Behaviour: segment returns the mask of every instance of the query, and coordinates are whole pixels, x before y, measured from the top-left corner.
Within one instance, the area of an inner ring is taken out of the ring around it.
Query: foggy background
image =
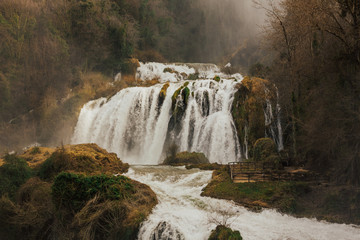
[[[157,46],[159,50],[169,61],[190,62],[209,62],[216,63],[221,65],[230,62],[235,65],[246,71],[249,66],[259,60],[263,54],[259,50],[259,41],[266,16],[264,10],[256,8],[252,0],[183,0],[172,12],[166,14],[173,16],[173,20],[170,33],[171,39],[167,37],[159,39]]]

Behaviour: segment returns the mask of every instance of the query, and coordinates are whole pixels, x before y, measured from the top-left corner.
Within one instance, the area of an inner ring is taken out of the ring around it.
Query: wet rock
[[[185,239],[183,234],[178,231],[178,230],[168,223],[164,221],[161,221],[154,230],[152,234],[150,239],[153,240],[183,240]]]

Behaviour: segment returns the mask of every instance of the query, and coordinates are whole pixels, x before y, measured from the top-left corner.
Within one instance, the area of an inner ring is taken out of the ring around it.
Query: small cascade
[[[139,230],[138,239],[143,240],[178,239],[197,240],[208,239],[213,229],[220,224],[227,224],[231,229],[240,231],[244,240],[290,239],[313,240],[315,239],[338,240],[338,239],[347,240],[359,239],[360,233],[360,229],[358,226],[341,224],[335,224],[315,220],[317,219],[297,218],[282,214],[270,209],[264,210],[258,213],[250,211],[230,201],[200,196],[203,188],[207,185],[210,180],[212,175],[212,171],[202,171],[198,169],[194,169],[188,170],[183,167],[155,166],[132,166],[126,175],[131,178],[146,184],[150,186],[156,194],[159,200],[159,204],[155,207],[149,217],[144,221]]]
[[[265,122],[265,126],[267,126],[265,133],[265,136],[273,139],[279,151],[283,150],[283,145],[282,132],[280,114],[281,108],[279,102],[279,96],[277,88],[275,88],[276,90],[276,106],[274,111],[273,107],[269,99],[266,99],[266,104],[264,110]],[[266,92],[270,91],[267,89],[265,89]]]
[[[132,164],[159,164],[166,156],[166,151],[171,145],[176,144],[180,151],[203,152],[210,161],[224,164],[240,160],[242,156],[248,157],[247,138],[243,142],[239,142],[231,111],[234,95],[237,90],[235,86],[243,79],[240,74],[229,75],[222,73],[216,65],[210,64],[180,64],[140,63],[136,76],[143,81],[151,80],[155,78],[166,83],[162,83],[149,87],[137,87],[123,89],[110,99],[102,98],[88,102],[82,109],[72,139],[72,144],[85,143],[96,143],[109,151],[114,152],[125,162]],[[273,126],[270,132],[270,136],[275,139],[280,137],[279,127],[274,125],[271,102],[265,110],[266,121]],[[193,78],[197,80],[184,80]]]

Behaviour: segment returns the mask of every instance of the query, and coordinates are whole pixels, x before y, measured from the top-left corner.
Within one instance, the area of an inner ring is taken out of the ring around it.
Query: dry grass
[[[72,227],[79,230],[77,238],[82,239],[129,239],[137,237],[137,232],[141,222],[149,215],[152,209],[157,203],[157,198],[153,191],[147,186],[132,180],[132,182],[135,186],[136,191],[130,198],[119,201],[109,201],[101,202],[99,197],[97,196],[87,202],[87,203],[75,216],[72,223]]]
[[[106,174],[113,174],[126,172],[130,166],[126,163],[122,163],[115,153],[109,153],[95,144],[80,144],[78,145],[67,145],[63,147],[58,148],[40,167],[39,172],[39,176],[44,179],[51,179],[59,173],[63,171],[67,171],[79,173],[84,173],[89,175]]]
[[[41,147],[32,147],[25,151],[23,154],[19,155],[19,157],[25,159],[31,168],[34,168],[38,166],[51,156],[51,154],[55,152],[56,150],[55,148]],[[38,148],[38,152],[33,150],[37,148]]]

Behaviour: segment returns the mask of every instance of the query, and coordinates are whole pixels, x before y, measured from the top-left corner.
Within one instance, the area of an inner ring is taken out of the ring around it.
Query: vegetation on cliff
[[[285,148],[291,164],[302,165],[326,175],[330,176],[332,181],[342,184],[360,185],[360,153],[358,144],[360,140],[360,114],[360,83],[360,44],[359,40],[360,32],[360,5],[358,0],[352,0],[306,1],[281,0],[278,5],[274,3],[264,7],[269,15],[269,21],[264,39],[274,58],[269,67],[258,67],[259,72],[253,72],[254,75],[266,77],[278,87],[284,125],[284,132]]]
[[[81,145],[67,146],[59,148],[45,160],[39,161],[30,169],[25,160],[19,159],[15,156],[6,156],[5,163],[0,167],[0,171],[11,169],[11,175],[1,174],[2,180],[0,184],[1,193],[0,204],[0,212],[2,217],[0,221],[0,235],[7,239],[18,239],[26,236],[26,239],[47,239],[54,235],[58,239],[135,239],[141,222],[145,220],[157,202],[156,194],[147,186],[121,175],[113,176],[127,171],[128,165],[121,162],[115,154],[109,153],[94,144],[83,144]],[[27,152],[35,156],[41,154],[42,148],[33,148]],[[29,158],[30,163],[34,160]],[[38,174],[41,178],[34,176]],[[12,187],[7,186],[11,183]]]
[[[224,18],[233,23],[241,23],[245,19],[239,14],[225,14],[225,11],[219,11],[216,4],[208,4],[201,0],[192,1],[188,0],[157,1],[141,0],[70,0],[66,1],[36,0],[1,0],[0,5],[0,62],[2,67],[0,73],[0,151],[11,150],[18,150],[36,141],[42,144],[60,145],[62,141],[67,142],[75,124],[79,110],[86,101],[102,96],[110,96],[124,86],[134,86],[140,84],[135,80],[132,57],[145,61],[190,61],[195,62],[216,61],[224,55],[224,48],[227,53],[231,52],[241,34],[235,31],[231,33],[223,27],[221,21],[212,21],[213,17]],[[231,1],[225,6],[234,11],[237,6],[236,1]],[[118,72],[122,73],[121,81],[113,81]],[[236,25],[232,24],[227,27],[238,29]],[[216,31],[218,37],[213,37]],[[202,40],[206,38],[206,45]]]
[[[182,165],[205,164],[209,164],[209,160],[207,159],[203,153],[191,152],[180,152],[173,156],[168,156],[163,162],[163,164],[168,165]]]
[[[360,224],[360,208],[357,203],[360,199],[360,193],[359,189],[349,186],[340,186],[328,184],[322,184],[307,182],[277,181],[269,182],[255,182],[233,183],[231,179],[226,166],[214,171],[211,182],[203,189],[202,196],[207,196],[222,199],[231,200],[251,209],[257,211],[266,208],[274,208],[284,213],[300,217],[314,217],[332,222]]]
[[[253,146],[258,139],[263,138],[265,132],[269,132],[271,126],[275,122],[266,122],[265,119],[264,113],[267,106],[268,102],[275,106],[277,102],[276,95],[276,89],[274,85],[268,81],[264,79],[252,77],[245,77],[237,86],[237,90],[234,96],[234,99],[231,111],[234,120],[240,144],[247,141],[248,147],[249,157],[252,157],[253,153]],[[276,121],[278,114],[275,107],[271,109],[273,117],[272,121]],[[246,153],[245,149],[243,149],[242,153]]]

